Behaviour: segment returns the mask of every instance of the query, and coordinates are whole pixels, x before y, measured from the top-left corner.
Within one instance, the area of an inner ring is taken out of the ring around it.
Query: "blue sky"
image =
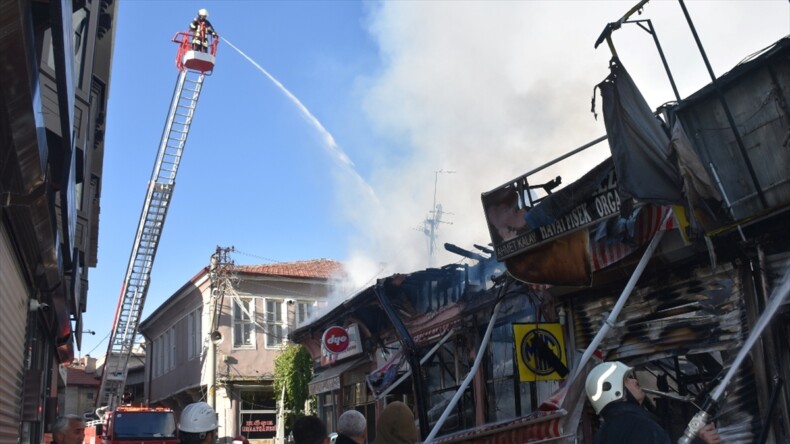
[[[143,201],[177,75],[174,60],[177,46],[169,40],[189,23],[199,8],[207,8],[217,32],[265,69],[305,106],[353,163],[353,174],[342,168],[320,132],[286,94],[232,47],[221,42],[214,74],[206,79],[188,140],[151,279],[144,318],[207,264],[216,246],[235,246],[237,264],[329,258],[346,262],[356,286],[380,275],[424,269],[429,263],[426,238],[419,228],[431,209],[437,170],[454,170],[454,174],[438,174],[437,199],[448,213],[437,239],[467,248],[489,242],[479,195],[605,133],[601,117],[596,122],[589,110],[593,87],[607,75],[608,48],[592,46],[607,22],[618,20],[635,2],[561,1],[493,1],[373,2],[339,1],[162,1],[120,0],[107,119],[101,204],[98,267],[91,270],[85,328],[97,334],[84,336],[81,354],[100,355],[104,352]],[[790,33],[790,5],[786,0],[758,1],[687,1],[687,5],[717,76],[745,57]],[[710,82],[677,1],[648,2],[641,17],[652,19],[682,97]],[[627,25],[613,35],[620,58],[653,108],[674,98],[651,37],[634,25]],[[604,145],[544,173],[547,180],[561,174],[566,185],[608,155]],[[439,250],[435,264],[459,261],[459,257]],[[363,190],[370,185],[375,199]]]

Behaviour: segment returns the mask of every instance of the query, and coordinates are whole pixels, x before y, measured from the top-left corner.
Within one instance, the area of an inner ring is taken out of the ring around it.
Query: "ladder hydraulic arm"
[[[177,62],[179,73],[142,210],[114,319],[98,396],[96,400],[97,407],[107,406],[111,410],[119,404],[124,391],[129,362],[148,290],[152,268],[175,185],[175,180],[205,76],[210,69],[194,70],[183,65],[191,60],[210,61],[212,69],[216,45],[216,40],[212,44],[210,53],[201,53],[188,50],[189,34],[180,33],[185,35],[181,38]]]

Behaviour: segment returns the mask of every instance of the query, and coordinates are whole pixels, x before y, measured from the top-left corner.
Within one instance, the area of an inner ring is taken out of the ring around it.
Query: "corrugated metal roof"
[[[342,272],[343,268],[341,263],[334,260],[321,258],[314,260],[254,265],[245,265],[237,266],[236,271],[244,273],[250,273],[274,276],[291,277],[318,278],[327,279]]]

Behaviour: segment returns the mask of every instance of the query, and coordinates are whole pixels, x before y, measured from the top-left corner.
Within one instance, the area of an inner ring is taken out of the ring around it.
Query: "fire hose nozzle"
[[[683,435],[678,440],[678,444],[690,444],[697,435],[700,430],[707,424],[709,418],[709,414],[705,411],[701,410],[691,419]]]

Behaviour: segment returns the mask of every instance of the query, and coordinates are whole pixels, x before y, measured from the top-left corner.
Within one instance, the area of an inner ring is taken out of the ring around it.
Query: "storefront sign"
[[[362,353],[362,346],[359,333],[359,328],[356,322],[348,325],[345,329],[338,327],[331,327],[325,332],[321,342],[321,359],[320,364],[322,367],[334,364],[336,362]],[[338,328],[344,331],[347,339],[342,351],[332,351],[332,347],[337,350],[336,343],[340,341],[337,339],[332,340],[333,344],[328,344],[328,338],[332,336],[326,334],[334,328]]]
[[[332,353],[340,353],[344,351],[348,348],[350,342],[349,333],[343,328],[338,326],[334,326],[327,329],[324,333],[322,339],[323,344],[326,349],[327,350]]]
[[[568,373],[564,339],[561,323],[541,323],[539,324],[513,324],[514,339],[516,343],[516,349],[520,380],[522,382],[557,380],[563,379]]]
[[[251,440],[256,439],[270,439],[275,437],[277,428],[276,415],[275,411],[268,411],[264,413],[260,412],[248,412],[242,411],[241,415],[240,430],[241,434]]]
[[[524,206],[525,193],[530,192],[521,189],[511,181],[507,184],[483,195],[482,201],[497,259],[501,261],[534,248],[569,233],[589,226],[620,214],[620,200],[617,179],[610,159],[597,167],[577,182],[555,193],[531,208]]]

